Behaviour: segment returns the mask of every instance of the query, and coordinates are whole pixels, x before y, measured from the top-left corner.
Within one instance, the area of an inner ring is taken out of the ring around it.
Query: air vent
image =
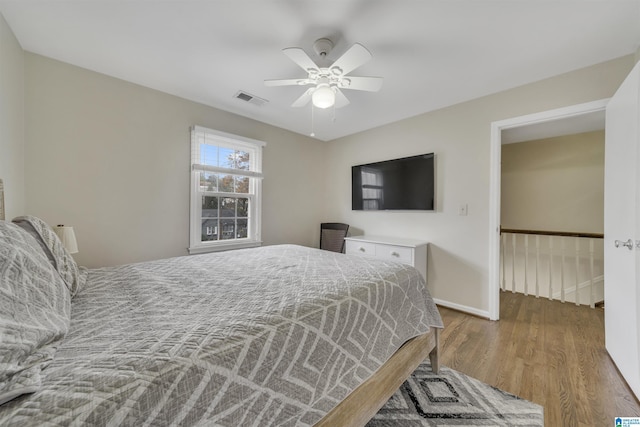
[[[268,101],[264,99],[248,93],[243,91],[239,91],[233,96],[238,99],[249,103],[258,106],[262,106],[269,102]]]

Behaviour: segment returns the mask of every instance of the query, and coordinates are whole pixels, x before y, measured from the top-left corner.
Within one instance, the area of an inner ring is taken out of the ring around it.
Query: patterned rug
[[[421,364],[411,376],[389,400],[366,426],[368,427],[399,426],[531,426],[544,426],[543,407],[493,387],[446,367],[441,367],[439,375],[435,375],[431,370],[430,366],[427,362]]]

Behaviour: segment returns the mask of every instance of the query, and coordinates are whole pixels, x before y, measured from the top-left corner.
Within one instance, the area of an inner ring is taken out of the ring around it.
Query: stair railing
[[[519,292],[532,295],[573,302],[577,305],[588,305],[593,308],[596,304],[604,299],[603,252],[603,234],[536,230],[509,229],[501,228],[501,290],[506,291]]]

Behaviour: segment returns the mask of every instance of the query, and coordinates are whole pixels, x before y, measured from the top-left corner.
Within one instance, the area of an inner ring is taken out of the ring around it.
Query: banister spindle
[[[529,245],[529,241],[528,239],[529,235],[525,234],[524,237],[524,295],[528,295],[528,263]]]
[[[535,294],[536,298],[539,298],[539,275],[540,253],[540,246],[539,235],[535,235],[536,255],[535,276]]]
[[[553,236],[549,236],[549,292],[548,296],[549,300],[553,300]]]
[[[506,263],[506,255],[507,237],[506,233],[503,233],[501,237],[502,237],[502,248],[501,252],[502,258],[502,283],[501,287],[502,291],[506,291],[506,271],[505,267]]]
[[[576,237],[575,240],[575,304],[577,305],[581,304],[579,302],[580,299],[579,294],[579,272],[580,250],[580,238]]]
[[[561,269],[560,273],[561,277],[561,302],[564,303],[565,301],[565,278],[564,274],[565,254],[565,238],[561,236]]]
[[[512,293],[515,293],[516,283],[515,284],[515,279],[516,249],[516,234],[513,234],[512,237],[512,289],[511,287]]]
[[[590,291],[590,307],[595,309],[595,299],[594,276],[594,240],[589,238],[589,247],[590,277],[589,281]]]

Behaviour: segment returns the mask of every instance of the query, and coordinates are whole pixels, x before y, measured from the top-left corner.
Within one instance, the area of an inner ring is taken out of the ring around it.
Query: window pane
[[[235,219],[221,219],[220,222],[221,231],[221,235],[220,239],[222,240],[235,239]]]
[[[234,164],[234,168],[244,170],[249,170],[250,168],[250,160],[249,153],[247,152],[236,150],[234,153],[234,158],[233,162]]]
[[[203,219],[202,222],[201,241],[207,241],[218,240],[218,219]]]
[[[249,207],[249,199],[247,198],[238,198],[237,201],[237,217],[248,217]]]
[[[200,176],[200,191],[217,191],[218,181],[218,177],[216,174],[205,172],[199,172]]]
[[[218,197],[206,196],[202,196],[202,218],[218,218]]]
[[[222,192],[226,192],[233,193],[234,191],[234,176],[230,175],[222,175],[220,176],[219,185],[219,191]]]
[[[200,163],[206,165],[217,166],[219,165],[218,158],[218,147],[213,145],[201,143],[200,146]]]
[[[238,219],[237,222],[237,238],[246,238],[248,235],[248,220],[246,219]]]
[[[236,217],[236,198],[221,198],[220,215],[222,217]]]
[[[234,163],[235,165],[235,150],[229,148],[223,147],[219,147],[219,152],[220,166],[228,168],[235,168]]]
[[[245,194],[249,193],[249,179],[248,177],[236,176],[235,179],[235,192],[237,193],[241,193]]]

